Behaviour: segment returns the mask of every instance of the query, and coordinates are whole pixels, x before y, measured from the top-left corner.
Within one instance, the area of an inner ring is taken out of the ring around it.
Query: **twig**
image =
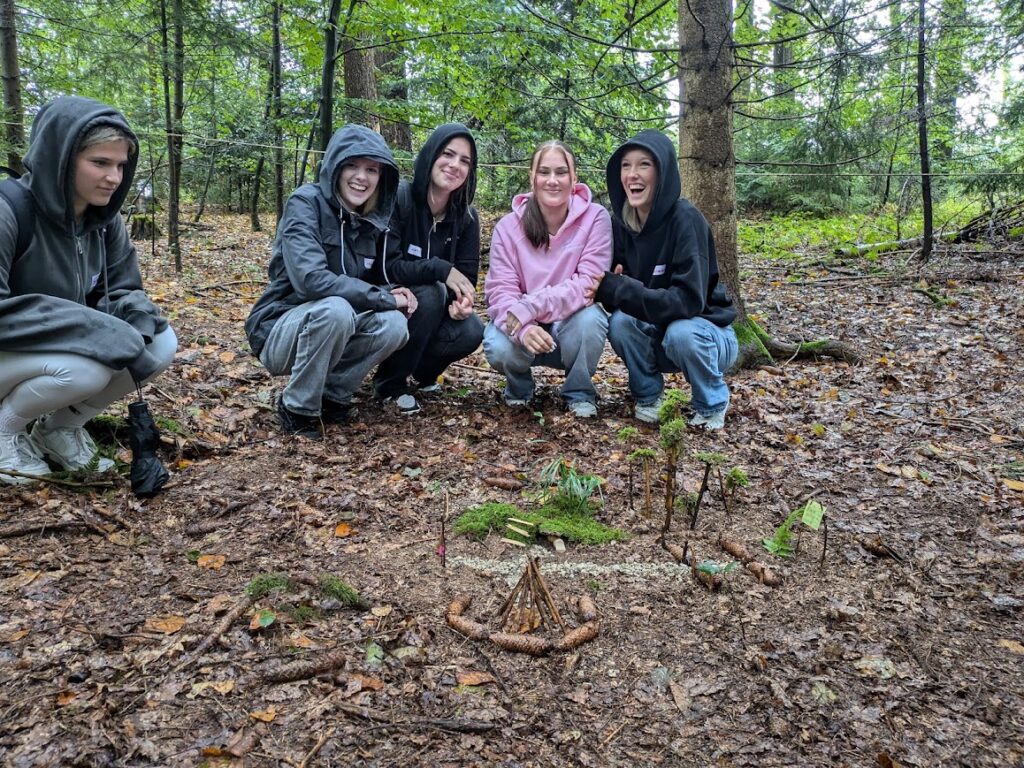
[[[0,474],[24,478],[56,485],[75,488],[116,488],[117,484],[107,481],[90,482],[84,483],[61,479],[50,476],[40,476],[5,468],[0,471]]]
[[[495,726],[493,724],[479,721],[460,719],[416,717],[409,717],[399,720],[394,720],[383,713],[372,710],[368,708],[342,702],[332,705],[345,714],[382,724],[383,727],[410,727],[433,728],[441,730],[468,733],[491,731]]]
[[[68,519],[70,520],[54,521],[31,524],[18,524],[0,529],[0,539],[13,538],[29,535],[40,534],[46,531],[59,530],[76,527],[90,527],[84,520],[78,519]]]
[[[727,516],[731,516],[728,500],[728,496],[722,476],[720,467],[716,467],[716,471],[723,503]]]
[[[297,768],[305,768],[309,765],[309,761],[313,759],[319,752],[325,744],[334,734],[335,727],[331,726],[322,733],[317,742],[309,752],[308,752],[297,766]]]
[[[246,595],[237,602],[225,615],[222,619],[203,639],[195,649],[175,666],[172,672],[177,673],[191,664],[211,647],[223,633],[227,631],[234,622],[251,607],[255,600],[254,596]]]

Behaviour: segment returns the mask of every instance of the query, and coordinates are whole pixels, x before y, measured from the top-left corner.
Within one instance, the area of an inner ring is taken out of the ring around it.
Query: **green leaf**
[[[822,522],[824,514],[824,509],[821,504],[813,500],[806,502],[802,510],[802,522],[813,530],[818,530]]]
[[[251,628],[256,629],[265,629],[274,623],[276,619],[276,615],[274,611],[268,608],[264,608],[257,611],[254,615],[250,624]]]
[[[365,651],[365,661],[368,666],[379,666],[383,663],[385,652],[382,646],[374,641],[370,641],[366,646]]]

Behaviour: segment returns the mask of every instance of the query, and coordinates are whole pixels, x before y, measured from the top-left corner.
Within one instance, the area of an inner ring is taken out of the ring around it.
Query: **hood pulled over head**
[[[610,158],[606,171],[606,177],[612,217],[618,223],[623,224],[623,209],[626,202],[626,194],[621,181],[621,165],[623,156],[632,149],[643,149],[653,156],[658,175],[651,211],[645,225],[645,229],[657,227],[674,206],[681,194],[681,183],[676,152],[670,139],[662,132],[650,128],[640,132],[617,149]]]
[[[377,190],[377,201],[374,210],[362,216],[380,230],[387,228],[397,194],[399,179],[398,169],[391,151],[381,135],[361,125],[349,124],[337,130],[330,139],[320,167],[318,182],[321,194],[335,207],[341,206],[337,191],[337,183],[342,168],[346,161],[359,157],[369,158],[382,164]]]
[[[427,196],[434,164],[447,144],[456,137],[463,137],[470,143],[472,157],[471,166],[465,183],[449,197],[448,213],[455,219],[464,215],[471,205],[475,197],[477,161],[478,155],[475,140],[467,127],[460,123],[447,123],[439,126],[432,132],[418,153],[415,161],[412,188],[413,199],[421,206],[427,204]]]
[[[23,161],[29,172],[28,183],[38,208],[48,219],[70,230],[74,228],[74,178],[75,158],[79,144],[86,133],[99,126],[115,127],[132,137],[138,148],[138,139],[131,130],[126,119],[118,110],[91,99],[75,96],[62,96],[44,105],[36,115],[32,124],[30,145]],[[118,214],[132,186],[138,159],[138,151],[130,154],[119,186],[106,205],[101,208],[89,206],[82,226],[86,230],[104,226]]]

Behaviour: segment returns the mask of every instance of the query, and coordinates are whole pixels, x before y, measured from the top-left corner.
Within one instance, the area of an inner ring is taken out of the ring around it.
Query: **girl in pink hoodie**
[[[507,377],[503,400],[510,406],[527,406],[535,392],[531,366],[538,365],[563,369],[567,374],[560,392],[570,411],[580,419],[596,416],[596,395],[592,378],[603,350],[608,324],[606,313],[588,297],[611,261],[611,221],[606,209],[591,201],[590,189],[577,181],[574,155],[562,142],[552,141],[542,144],[532,156],[530,174],[531,192],[513,198],[513,211],[498,222],[492,237],[489,268],[485,281],[485,297],[491,321],[485,329],[483,344],[488,363]]]

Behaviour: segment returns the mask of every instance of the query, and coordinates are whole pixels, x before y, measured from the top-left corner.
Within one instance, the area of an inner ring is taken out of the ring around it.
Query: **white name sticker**
[[[363,258],[364,268],[368,270],[372,268],[375,262],[375,258]]]
[[[420,257],[422,254],[422,250],[420,246],[412,244],[408,245],[408,254],[414,257]]]
[[[95,274],[97,275],[92,276],[90,283],[90,290],[96,287],[100,277],[99,273]]]
[[[664,274],[666,270],[666,265],[660,264],[655,267],[653,271],[653,276],[658,276]]]

